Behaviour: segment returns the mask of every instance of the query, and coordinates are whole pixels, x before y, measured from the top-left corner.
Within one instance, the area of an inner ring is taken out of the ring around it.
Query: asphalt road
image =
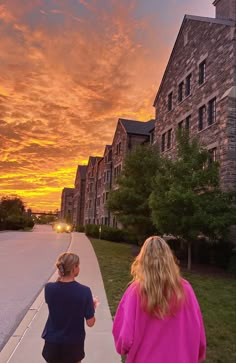
[[[6,342],[18,325],[44,285],[55,270],[55,261],[58,255],[68,249],[72,235],[65,233],[58,234],[53,231],[51,226],[41,225],[43,226],[35,226],[33,232],[1,232],[0,235],[0,351]]]

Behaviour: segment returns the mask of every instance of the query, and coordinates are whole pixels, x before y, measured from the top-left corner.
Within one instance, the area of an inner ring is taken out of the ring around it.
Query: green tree
[[[5,196],[1,198],[0,207],[0,214],[2,218],[3,218],[10,215],[22,215],[25,211],[25,207],[23,202],[18,196],[14,196],[8,197],[10,196]]]
[[[151,147],[150,145],[141,145],[143,146],[138,146],[128,154],[125,160],[122,172],[117,181],[118,188],[110,192],[108,200],[108,208],[116,215],[118,220],[123,226],[125,228],[135,233],[140,243],[147,236],[155,230],[152,222],[151,213],[148,200],[152,190],[151,182],[157,171],[159,163],[159,157],[156,149]]]
[[[27,227],[32,228],[34,224],[34,223],[31,217],[28,217],[26,213],[24,204],[22,200],[18,196],[12,195],[14,196],[5,196],[1,198],[0,205],[0,229],[14,229],[12,230],[22,229]]]
[[[219,175],[219,163],[210,161],[208,151],[200,147],[197,139],[190,139],[186,133],[179,133],[177,136],[177,160],[162,158],[160,171],[156,176],[153,183],[153,189],[150,199],[150,206],[152,210],[152,214],[153,222],[160,231],[164,234],[171,234],[181,239],[187,243],[188,247],[188,269],[191,270],[191,247],[192,243],[196,242],[199,236],[203,235],[211,240],[216,242],[225,237],[228,232],[231,225],[236,223],[236,212],[233,202],[233,198],[231,193],[222,192],[220,188]]]

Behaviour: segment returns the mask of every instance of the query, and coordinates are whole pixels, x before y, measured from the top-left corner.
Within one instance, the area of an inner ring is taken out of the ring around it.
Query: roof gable
[[[120,118],[119,121],[125,130],[127,134],[145,135],[149,135],[151,131],[155,126],[155,120],[150,120],[145,122],[133,120],[123,119]]]
[[[176,47],[177,47],[178,41],[186,25],[187,20],[191,21],[195,21],[212,23],[220,25],[231,26],[235,26],[235,22],[234,21],[221,19],[205,17],[189,15],[185,15],[183,20],[178,34],[175,42],[170,56],[163,76],[158,90],[154,101],[153,106],[155,107],[157,101],[162,88],[166,77],[174,55]]]
[[[81,179],[85,179],[86,177],[87,166],[83,165],[78,165],[76,174],[76,178],[75,180]]]
[[[88,167],[92,166],[93,168],[95,166],[96,162],[100,160],[102,158],[98,156],[90,156],[89,159],[88,163]]]

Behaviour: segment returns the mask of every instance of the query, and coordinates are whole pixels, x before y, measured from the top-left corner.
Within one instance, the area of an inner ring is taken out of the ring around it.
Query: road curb
[[[14,332],[8,340],[0,352],[0,363],[8,363],[14,354],[21,342],[21,341],[37,315],[42,306],[44,302],[44,288],[41,290],[21,321]],[[56,269],[47,282],[55,281],[58,275]],[[67,251],[70,251],[72,242],[72,233],[71,238]]]

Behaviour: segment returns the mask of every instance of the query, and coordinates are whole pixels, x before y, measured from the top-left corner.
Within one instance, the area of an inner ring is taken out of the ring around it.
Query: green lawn
[[[236,279],[215,277],[204,275],[185,273],[182,275],[190,281],[194,289],[201,307],[205,324],[208,344],[207,347],[207,363],[231,363],[236,362]],[[109,242],[107,241],[92,239],[91,241],[98,259],[103,277],[105,287],[112,316],[114,316],[118,303],[131,278],[130,273],[130,266],[133,260],[131,246],[126,244]]]

